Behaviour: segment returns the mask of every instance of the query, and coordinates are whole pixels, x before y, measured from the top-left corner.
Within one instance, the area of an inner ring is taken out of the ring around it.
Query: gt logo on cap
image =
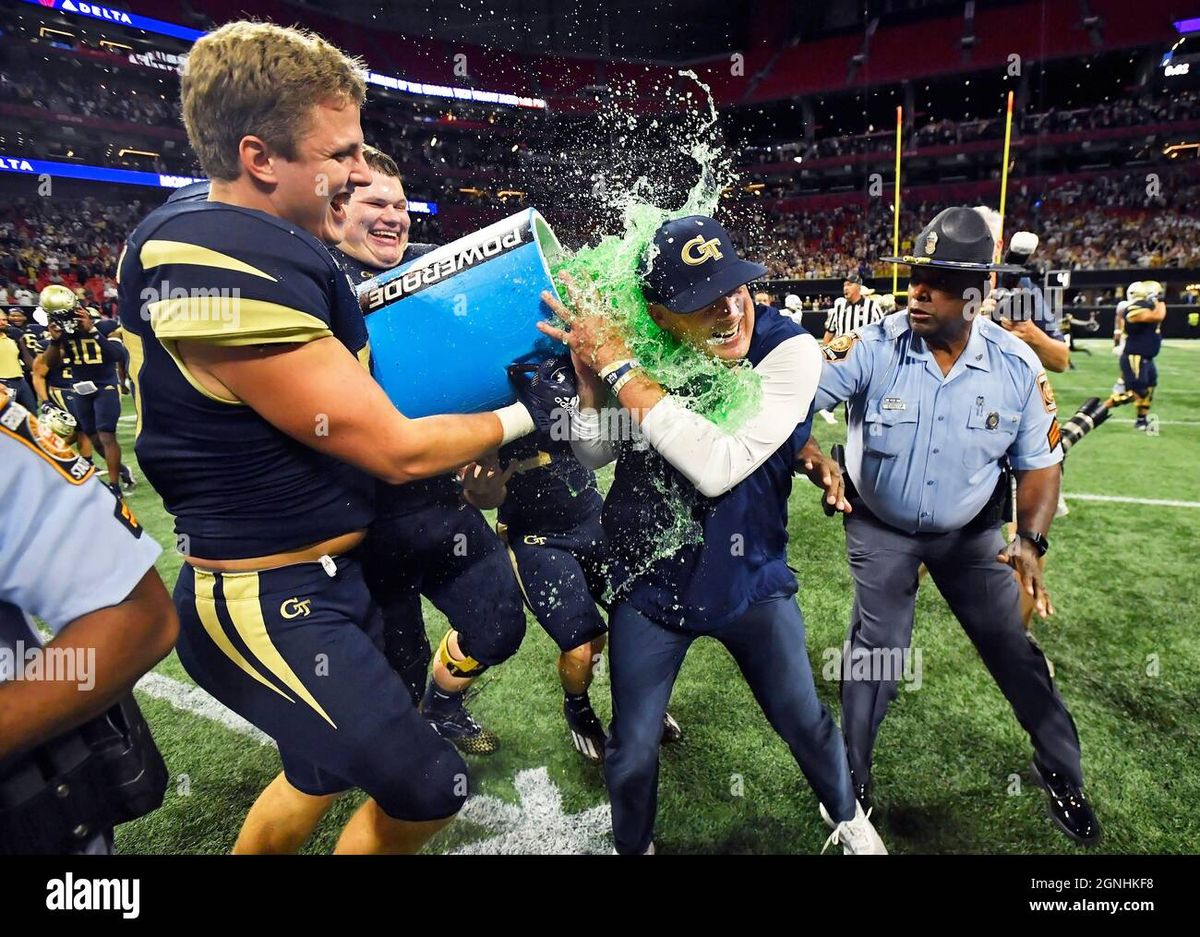
[[[683,244],[680,256],[684,263],[693,266],[699,265],[711,260],[720,260],[723,256],[720,247],[719,239],[715,237],[706,241],[700,234]]]

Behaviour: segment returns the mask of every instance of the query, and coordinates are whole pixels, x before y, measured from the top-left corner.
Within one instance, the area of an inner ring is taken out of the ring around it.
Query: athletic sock
[[[591,704],[587,690],[580,694],[573,694],[564,690],[565,705],[568,711],[573,715],[581,715],[591,710]]]
[[[464,691],[448,691],[438,687],[435,681],[430,680],[426,690],[422,707],[424,711],[440,715],[449,715],[460,709],[463,705]]]

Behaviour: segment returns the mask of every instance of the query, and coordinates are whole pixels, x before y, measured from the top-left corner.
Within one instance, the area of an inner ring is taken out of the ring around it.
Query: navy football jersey
[[[550,533],[564,533],[601,514],[602,502],[594,472],[578,461],[568,441],[555,441],[540,433],[533,433],[500,449],[500,462],[505,466],[516,460],[519,466],[507,483],[507,498],[498,510],[498,520],[517,532]]]
[[[295,549],[368,526],[373,517],[373,480],[360,470],[293,440],[239,400],[213,394],[191,375],[175,348],[179,340],[225,346],[302,343],[333,336],[366,366],[369,356],[365,323],[346,277],[322,242],[288,221],[259,211],[211,201],[193,200],[165,204],[149,215],[131,235],[119,266],[120,321],[129,355],[137,414],[135,447],[139,463],[176,522],[183,549],[200,558],[231,559],[259,556]]]
[[[38,357],[45,349],[48,339],[45,326],[29,320],[25,326],[20,341],[29,352],[32,358]]]
[[[121,358],[120,348],[98,331],[87,333],[77,330],[73,335],[64,335],[56,342],[61,358],[61,366],[51,370],[51,386],[70,386],[79,382],[90,381],[98,387],[115,385],[117,381],[116,364]]]
[[[1131,303],[1124,309],[1125,354],[1146,357],[1154,357],[1161,351],[1161,322],[1137,321],[1136,316],[1138,312],[1153,311],[1155,305],[1149,299]],[[1135,317],[1132,321],[1131,314]]]
[[[356,287],[360,284],[376,277],[390,268],[376,268],[346,253],[336,247],[333,251],[335,258],[350,278],[352,284]],[[406,247],[400,264],[406,263],[435,249],[436,245],[410,242]]]

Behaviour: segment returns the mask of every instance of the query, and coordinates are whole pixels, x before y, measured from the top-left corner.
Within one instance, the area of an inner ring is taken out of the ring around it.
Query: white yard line
[[[1194,426],[1200,426],[1200,421],[1190,420],[1158,420],[1159,425]],[[1133,424],[1136,421],[1133,419],[1121,418],[1111,418],[1107,421],[1113,423]]]
[[[1200,502],[1164,499],[1155,499],[1082,493],[1065,493],[1064,497],[1068,502],[1075,501],[1087,501],[1111,503],[1133,504],[1149,506],[1188,508],[1200,508]]]
[[[153,698],[166,701],[175,708],[220,724],[237,733],[256,740],[261,744],[272,744],[271,738],[244,719],[230,710],[198,686],[189,685],[155,672],[149,672],[137,682],[136,689]]]

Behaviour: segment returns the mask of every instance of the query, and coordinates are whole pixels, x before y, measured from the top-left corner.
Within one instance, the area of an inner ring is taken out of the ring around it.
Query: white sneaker
[[[1060,492],[1058,499],[1058,503],[1055,514],[1055,518],[1069,515],[1069,507],[1064,497]]]
[[[655,845],[653,841],[652,841],[642,855],[656,855]],[[612,851],[612,855],[617,855],[619,854],[615,846]]]
[[[842,845],[844,855],[887,855],[887,849],[869,819],[870,813],[865,813],[857,800],[855,806],[855,817],[851,820],[834,823],[823,804],[819,805],[820,816],[833,831],[821,849],[823,855],[830,845]]]
[[[819,410],[818,413],[828,424],[835,424],[838,422],[835,414],[828,410]]]

